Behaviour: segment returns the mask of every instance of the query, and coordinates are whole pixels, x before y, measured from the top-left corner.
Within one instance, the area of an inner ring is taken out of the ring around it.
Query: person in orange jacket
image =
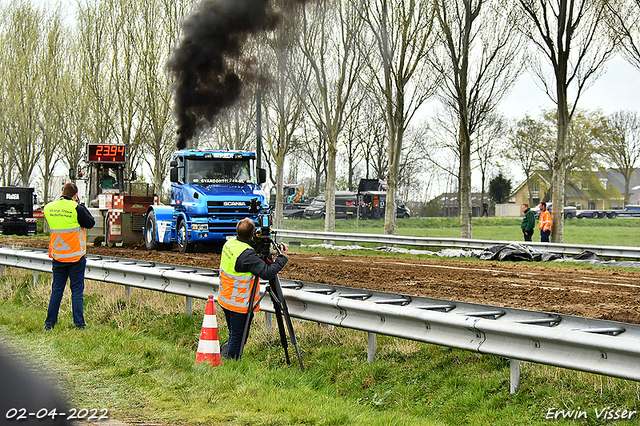
[[[540,213],[538,227],[540,231],[541,242],[549,242],[549,239],[553,222],[552,221],[552,217],[550,213],[546,207],[546,202],[541,201],[539,206],[540,210]]]

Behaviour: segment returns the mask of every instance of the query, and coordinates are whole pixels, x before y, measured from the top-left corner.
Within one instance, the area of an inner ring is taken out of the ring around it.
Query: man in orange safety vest
[[[85,322],[83,314],[83,300],[84,280],[86,261],[86,234],[85,229],[92,229],[96,221],[86,207],[78,202],[77,187],[75,183],[69,182],[64,185],[61,198],[46,205],[44,209],[45,218],[50,228],[49,255],[52,259],[52,271],[53,277],[52,288],[45,325],[45,330],[52,330],[57,322],[59,310],[65,286],[68,278],[70,283],[73,321],[77,329],[85,329]]]
[[[540,213],[538,227],[540,231],[541,242],[549,242],[549,238],[551,233],[552,223],[553,225],[551,213],[547,210],[546,206],[546,202],[541,201],[539,206],[540,210]]]

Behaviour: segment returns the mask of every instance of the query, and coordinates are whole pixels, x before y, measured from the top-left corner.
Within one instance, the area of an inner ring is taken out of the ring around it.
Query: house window
[[[608,189],[608,179],[606,178],[600,178],[600,180],[601,184],[604,189]]]

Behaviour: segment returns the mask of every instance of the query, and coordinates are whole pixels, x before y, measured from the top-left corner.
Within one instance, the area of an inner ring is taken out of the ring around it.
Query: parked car
[[[355,193],[347,191],[336,191],[335,198],[335,219],[348,219],[355,218],[357,213],[357,196]],[[321,219],[325,217],[326,213],[326,203],[324,194],[321,194],[312,201],[304,211],[304,216],[308,219]]]

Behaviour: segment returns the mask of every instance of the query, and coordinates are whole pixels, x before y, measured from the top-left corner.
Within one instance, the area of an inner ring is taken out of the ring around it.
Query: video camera
[[[272,224],[272,215],[269,213],[263,213],[258,216],[258,223],[256,226],[252,239],[251,244],[258,254],[260,256],[265,258],[270,255],[270,250],[272,245],[277,250],[280,255],[281,251],[281,246],[273,241],[271,236],[276,234],[271,228]],[[250,200],[249,212],[254,213],[260,212],[260,206],[259,206],[256,198]]]

